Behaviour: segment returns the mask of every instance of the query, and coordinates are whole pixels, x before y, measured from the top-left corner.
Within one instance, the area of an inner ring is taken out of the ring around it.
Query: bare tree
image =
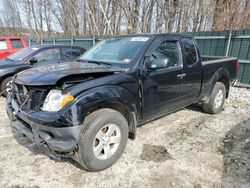
[[[41,37],[55,35],[77,36],[80,35],[110,35],[128,33],[146,33],[155,32],[159,33],[170,32],[180,32],[213,30],[237,29],[250,27],[249,16],[250,18],[250,0],[132,0],[42,0],[3,0],[3,9],[1,13],[0,27],[3,27],[2,31],[6,31],[10,28],[15,28],[20,31],[22,30],[30,36]]]

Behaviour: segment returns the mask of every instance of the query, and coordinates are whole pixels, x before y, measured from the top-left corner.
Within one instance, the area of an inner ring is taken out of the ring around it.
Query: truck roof
[[[111,37],[126,37],[130,36],[134,37],[132,36],[136,37],[140,36],[141,37],[153,37],[164,36],[168,37],[181,38],[193,38],[193,36],[192,35],[177,33],[163,33],[159,34],[153,33],[143,33],[141,34],[132,34],[122,35],[108,36]]]
[[[23,37],[17,36],[9,36],[11,37],[5,36],[0,36],[0,39],[25,39]]]
[[[72,47],[83,48],[81,47],[72,45],[60,44],[44,44],[40,45],[33,45],[30,47],[39,48],[39,49],[43,48],[58,47]]]

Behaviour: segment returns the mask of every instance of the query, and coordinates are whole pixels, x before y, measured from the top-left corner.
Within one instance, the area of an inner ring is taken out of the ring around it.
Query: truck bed
[[[217,76],[216,75],[214,71],[215,70],[222,72],[224,71],[223,68],[229,72],[229,75],[224,75],[230,79],[230,85],[237,77],[237,58],[224,57],[218,56],[202,56],[202,62],[203,72],[202,77],[203,75],[202,84],[200,98],[198,99],[205,100],[209,91],[210,85],[214,83],[211,82],[214,80],[216,80],[211,77]]]

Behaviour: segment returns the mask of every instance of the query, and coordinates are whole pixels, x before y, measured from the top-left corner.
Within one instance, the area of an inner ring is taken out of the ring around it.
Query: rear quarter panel
[[[201,93],[199,99],[199,100],[203,101],[207,99],[210,95],[216,82],[221,78],[224,77],[229,81],[229,86],[235,81],[237,77],[236,68],[237,59],[235,58],[218,58],[218,57],[211,60],[202,62],[203,72],[203,77]]]

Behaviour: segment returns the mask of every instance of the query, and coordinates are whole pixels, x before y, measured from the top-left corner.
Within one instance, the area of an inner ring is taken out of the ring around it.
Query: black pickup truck
[[[221,112],[225,100],[229,95],[229,89],[236,79],[238,67],[238,62],[236,58],[202,57],[193,38],[188,36],[175,34],[143,34],[139,35],[119,36],[103,40],[89,50],[74,62],[65,63],[35,68],[23,71],[14,78],[12,88],[7,100],[7,109],[14,135],[20,137],[25,137],[34,142],[42,149],[46,148],[54,157],[69,157],[73,159],[89,171],[99,171],[109,167],[117,161],[124,151],[128,138],[135,139],[137,126],[195,103],[201,104],[205,112],[215,114]]]

